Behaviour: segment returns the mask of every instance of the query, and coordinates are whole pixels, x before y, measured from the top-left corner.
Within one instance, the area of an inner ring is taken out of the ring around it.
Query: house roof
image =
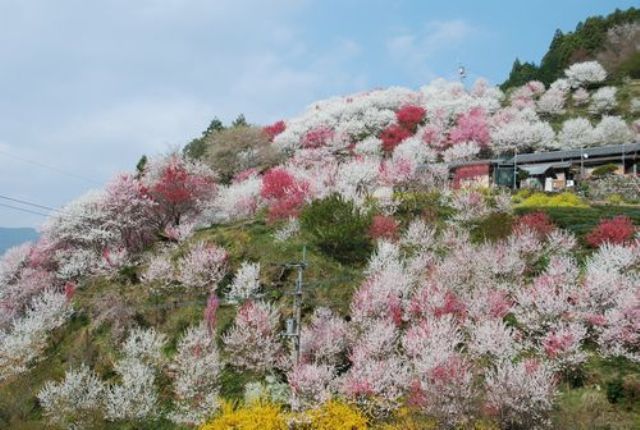
[[[577,149],[561,151],[555,151],[524,154],[520,154],[504,162],[506,164],[513,164],[515,159],[516,163],[529,163],[561,161],[573,159],[580,159],[584,154],[589,158],[610,156],[613,155],[619,155],[631,153],[640,152],[640,142],[618,145],[613,145],[589,148]]]
[[[519,165],[517,166],[519,169],[524,170],[531,175],[541,175],[548,171],[549,169],[553,168],[562,169],[571,167],[571,162],[559,162],[557,163],[549,163],[537,164]]]

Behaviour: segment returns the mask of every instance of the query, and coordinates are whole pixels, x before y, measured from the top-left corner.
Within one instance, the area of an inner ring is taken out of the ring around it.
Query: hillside
[[[449,180],[448,163],[534,151],[636,142],[640,131],[640,98],[636,81],[617,86],[607,84],[607,71],[597,62],[574,63],[548,86],[536,80],[505,92],[480,80],[470,88],[439,79],[417,90],[395,87],[317,101],[299,115],[264,127],[249,124],[242,116],[228,127],[216,120],[182,152],[142,157],[135,171],[117,175],[104,188],[73,201],[50,217],[36,243],[12,248],[0,261],[0,427],[13,429],[58,428],[134,429],[427,429],[636,428],[640,423],[640,242],[640,208],[635,188],[638,178],[607,175],[581,183],[580,193],[549,194],[493,188],[460,188]]]
[[[605,17],[600,16],[590,17],[577,25],[574,31],[565,34],[561,30],[557,30],[553,37],[548,50],[541,60],[539,64],[532,62],[522,62],[516,58],[508,78],[501,86],[504,89],[519,86],[531,80],[538,80],[548,85],[562,76],[563,71],[573,63],[591,60],[596,60],[605,65],[611,79],[615,79],[619,81],[626,76],[636,79],[640,79],[640,9],[631,8],[625,11],[617,10]]]
[[[31,228],[10,228],[0,227],[0,255],[2,255],[7,249],[25,242],[37,240],[38,234],[36,230]]]

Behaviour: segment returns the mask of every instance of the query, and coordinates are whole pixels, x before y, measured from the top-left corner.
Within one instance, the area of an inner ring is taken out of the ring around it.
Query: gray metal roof
[[[624,154],[640,152],[640,142],[635,143],[618,145],[613,145],[589,148],[560,151],[520,154],[504,162],[506,164],[513,164],[515,159],[517,163],[543,162],[562,161],[572,159],[579,159],[586,154],[589,158]]]
[[[518,165],[517,168],[527,171],[531,175],[542,175],[548,170],[552,168],[563,169],[571,167],[571,162],[558,162],[556,163],[542,163],[538,164]]]

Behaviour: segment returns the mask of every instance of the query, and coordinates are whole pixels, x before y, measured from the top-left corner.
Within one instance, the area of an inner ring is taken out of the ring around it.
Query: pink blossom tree
[[[283,357],[283,349],[278,338],[279,313],[277,308],[267,303],[247,300],[238,310],[233,327],[222,337],[225,348],[232,358],[231,364],[236,367],[260,373],[265,373],[275,368]]]

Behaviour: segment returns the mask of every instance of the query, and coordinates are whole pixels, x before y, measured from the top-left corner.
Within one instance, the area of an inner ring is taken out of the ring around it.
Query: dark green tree
[[[249,125],[245,117],[242,113],[238,115],[238,116],[232,123],[232,127],[236,128],[239,127],[245,127]]]
[[[142,155],[136,165],[136,170],[137,172],[136,177],[139,178],[143,175],[145,167],[146,167],[148,160],[147,156],[146,155]]]

